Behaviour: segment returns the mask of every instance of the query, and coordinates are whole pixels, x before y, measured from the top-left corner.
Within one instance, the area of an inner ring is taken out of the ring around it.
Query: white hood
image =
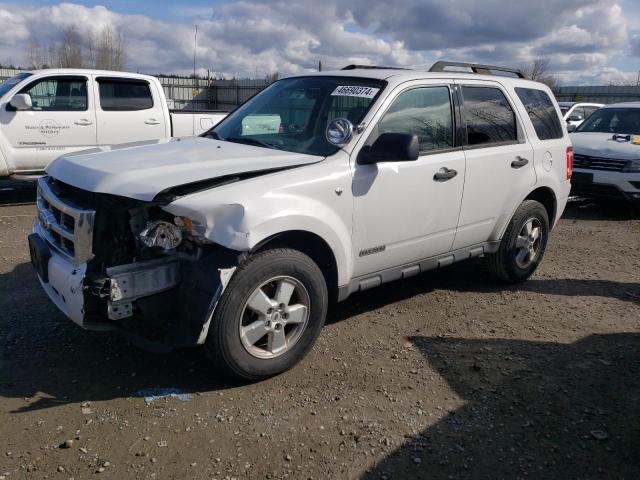
[[[631,141],[623,141],[613,140],[613,133],[582,132],[570,134],[571,140],[576,154],[623,160],[633,160],[640,159],[640,145],[633,144]]]
[[[118,195],[150,202],[159,192],[172,187],[229,175],[304,165],[321,161],[323,157],[314,156],[198,137],[190,137],[162,141],[144,142],[92,149],[61,157],[49,165],[46,172],[54,178],[71,185],[88,191]]]

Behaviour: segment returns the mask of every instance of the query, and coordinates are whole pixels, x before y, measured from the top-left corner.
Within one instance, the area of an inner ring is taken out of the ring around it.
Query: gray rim
[[[255,357],[265,359],[277,357],[289,351],[297,342],[306,328],[309,320],[310,300],[308,292],[302,283],[293,277],[285,276],[276,276],[259,285],[251,294],[243,306],[239,328],[240,338],[243,346],[249,354]]]
[[[542,225],[539,219],[535,218],[529,218],[524,224],[516,239],[515,246],[516,252],[515,259],[517,266],[523,269],[528,268],[537,260],[540,253],[542,241]]]

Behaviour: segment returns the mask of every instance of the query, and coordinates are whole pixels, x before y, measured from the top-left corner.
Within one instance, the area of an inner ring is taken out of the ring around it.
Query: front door
[[[50,76],[34,80],[19,92],[31,95],[32,109],[13,111],[8,107],[1,112],[2,128],[11,152],[7,157],[12,160],[14,171],[41,171],[52,161],[63,154],[96,146],[96,128],[94,108],[89,94],[88,79],[83,76]]]
[[[464,152],[455,144],[454,108],[450,85],[425,82],[400,90],[369,134],[365,145],[371,145],[380,134],[388,132],[417,134],[420,144],[420,157],[415,161],[388,161],[370,165],[360,165],[355,160],[353,176],[354,216],[353,222],[354,274],[359,276],[448,252],[453,242],[457,225],[465,174]]]

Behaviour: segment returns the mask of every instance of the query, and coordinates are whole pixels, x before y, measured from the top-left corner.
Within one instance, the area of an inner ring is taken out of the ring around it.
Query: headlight
[[[632,160],[628,162],[625,166],[622,171],[628,173],[640,173],[640,159],[638,160]]]
[[[148,247],[159,247],[165,250],[171,250],[177,248],[180,244],[182,240],[182,231],[178,226],[166,221],[155,221],[153,222],[149,222],[146,227],[139,235],[140,240]]]

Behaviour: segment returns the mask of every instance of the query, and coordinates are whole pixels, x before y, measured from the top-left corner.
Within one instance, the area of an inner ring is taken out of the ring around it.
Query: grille
[[[80,265],[92,258],[92,242],[95,211],[81,208],[63,200],[55,194],[51,186],[51,180],[48,176],[38,179],[37,207],[38,211],[38,217],[36,225],[37,232],[74,265]]]
[[[612,171],[621,172],[628,162],[624,160],[613,159],[589,156],[578,154],[574,154],[573,164],[574,168],[581,168],[597,170]]]

